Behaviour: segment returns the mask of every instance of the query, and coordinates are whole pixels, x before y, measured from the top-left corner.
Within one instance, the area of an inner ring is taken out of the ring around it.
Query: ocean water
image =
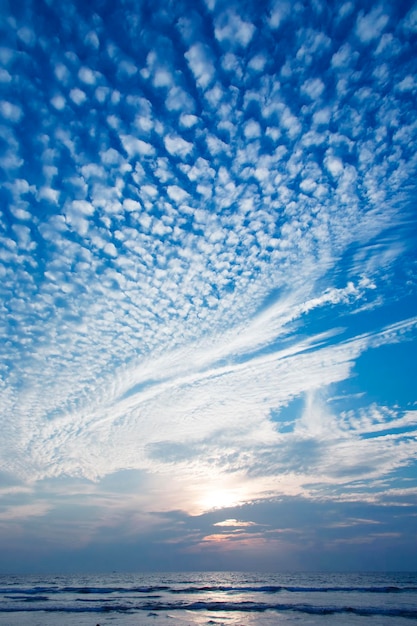
[[[319,626],[407,626],[417,622],[417,573],[365,573],[349,574],[335,573],[275,574],[211,572],[207,573],[126,574],[59,576],[0,576],[0,623],[9,626],[76,626],[114,625],[129,626],[147,624],[155,626],[183,626],[187,625],[212,626],[269,626],[276,625]]]

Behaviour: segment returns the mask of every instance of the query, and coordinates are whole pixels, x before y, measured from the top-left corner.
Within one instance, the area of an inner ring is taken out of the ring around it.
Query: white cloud
[[[69,84],[71,77],[70,71],[69,70],[65,63],[61,62],[59,62],[55,65],[54,70],[54,72],[56,77],[59,82],[66,86]]]
[[[58,110],[62,110],[64,109],[66,105],[66,101],[64,97],[60,94],[56,94],[51,100],[51,104]]]
[[[343,171],[343,164],[342,160],[338,157],[331,154],[325,157],[325,165],[327,169],[333,177],[337,177],[341,175]]]
[[[66,220],[71,226],[80,236],[84,236],[87,234],[89,227],[89,223],[87,218],[91,216],[95,211],[94,206],[89,202],[82,200],[75,200],[66,205],[65,216]]]
[[[329,107],[325,107],[327,108],[320,109],[316,111],[313,115],[313,122],[318,125],[328,125],[330,121],[332,113],[331,109]]]
[[[24,42],[27,46],[32,47],[35,45],[36,41],[36,35],[33,29],[28,26],[22,26],[22,27],[18,29],[17,34],[20,40]]]
[[[284,106],[282,111],[282,115],[280,121],[281,127],[286,130],[291,138],[296,137],[301,131],[301,125],[299,121],[296,116],[294,116],[288,107]]]
[[[6,100],[0,100],[0,115],[5,119],[14,123],[18,123],[21,118],[23,113],[21,107],[13,103]]]
[[[121,135],[121,140],[124,148],[128,154],[129,157],[131,158],[135,156],[150,156],[155,154],[155,150],[153,146],[146,142],[131,135]]]
[[[389,22],[389,16],[383,12],[383,8],[381,6],[377,6],[365,15],[363,12],[358,16],[356,24],[356,32],[359,38],[363,43],[367,43],[381,36],[382,32]]]
[[[75,104],[80,105],[84,103],[86,101],[87,97],[85,93],[85,92],[78,88],[74,88],[70,91],[69,95],[71,99]]]
[[[113,243],[108,243],[104,245],[103,249],[104,253],[112,257],[116,257],[117,255],[117,250]]]
[[[7,83],[11,82],[12,78],[11,74],[5,69],[4,68],[0,68],[0,83]]]
[[[79,69],[78,74],[79,79],[84,83],[88,85],[95,85],[96,83],[96,72],[95,72],[88,67],[83,66]]]
[[[54,203],[57,203],[60,195],[59,191],[50,187],[43,187],[39,189],[38,194],[38,198],[40,199],[44,199]]]
[[[222,154],[230,154],[230,149],[227,144],[216,136],[207,133],[206,140],[207,146],[212,156],[216,156]]]
[[[274,30],[280,27],[283,21],[290,15],[291,11],[291,7],[290,3],[280,0],[274,0],[271,4],[270,14],[268,20],[269,26]]]
[[[123,207],[129,212],[138,211],[142,208],[141,207],[140,203],[134,200],[130,199],[125,199],[123,202]]]
[[[189,196],[188,192],[176,185],[169,185],[167,188],[167,192],[171,200],[175,201],[176,203],[180,203],[185,201]]]
[[[239,15],[230,11],[222,14],[216,19],[215,34],[218,41],[222,43],[225,41],[234,47],[237,44],[246,48],[252,39],[255,31],[254,25],[241,19]]]
[[[97,32],[93,30],[89,31],[85,37],[85,42],[90,45],[93,49],[98,50],[100,45],[100,39]]]
[[[193,151],[193,144],[187,141],[181,137],[177,135],[170,135],[165,137],[164,138],[164,144],[167,151],[172,155],[184,159]]]
[[[185,53],[185,57],[198,85],[204,89],[208,87],[215,75],[215,68],[209,51],[202,43],[196,43]]]
[[[32,504],[22,504],[10,506],[3,511],[0,512],[0,522],[9,521],[18,521],[25,520],[32,517],[42,517],[52,509],[51,505],[44,503],[36,503]]]
[[[173,78],[171,73],[167,68],[160,67],[155,70],[153,79],[153,83],[155,87],[171,87],[173,84]]]
[[[244,134],[247,139],[253,139],[259,137],[261,134],[261,128],[258,122],[254,120],[250,120],[245,124],[244,129]]]
[[[132,60],[128,59],[122,59],[118,64],[118,74],[121,78],[126,77],[126,76],[130,78],[136,74],[138,70],[136,66]]]
[[[222,61],[221,61],[223,69],[227,72],[229,72],[234,75],[234,78],[241,79],[243,75],[243,71],[241,59],[237,56],[231,52],[227,52],[222,58]]]
[[[230,518],[232,519],[227,519],[220,522],[214,523],[213,526],[227,527],[238,528],[248,527],[253,526],[257,526],[257,524],[253,522],[241,521],[234,518]]]
[[[193,112],[195,108],[195,104],[193,99],[185,90],[178,86],[173,86],[170,90],[165,101],[165,105],[168,111],[182,111],[184,116],[186,111]],[[190,117],[187,119],[191,119]]]
[[[15,234],[16,242],[20,248],[29,250],[34,248],[35,244],[31,240],[31,232],[29,227],[25,225],[15,224],[12,227]]]
[[[403,23],[403,27],[406,32],[409,33],[413,33],[417,32],[417,7],[413,6],[409,11],[404,19]]]
[[[317,78],[312,79],[307,79],[302,86],[301,89],[302,92],[309,96],[310,99],[315,101],[320,98],[325,88],[325,86],[321,79]]]
[[[254,70],[258,72],[262,72],[264,70],[265,66],[267,63],[267,58],[262,54],[257,54],[257,55],[251,58],[248,64],[249,67]]]
[[[104,165],[109,166],[119,166],[123,161],[123,157],[118,151],[113,148],[109,148],[101,153],[101,158]]]
[[[180,119],[180,124],[185,128],[190,128],[194,126],[194,125],[198,123],[199,119],[197,116],[190,114],[186,114],[182,113]]]
[[[338,51],[334,53],[331,59],[331,66],[338,69],[343,68],[349,68],[357,58],[358,54],[354,51],[349,43],[344,43],[339,49]]]
[[[400,92],[410,92],[415,90],[417,85],[414,77],[410,75],[408,75],[405,77],[398,83],[397,88]]]

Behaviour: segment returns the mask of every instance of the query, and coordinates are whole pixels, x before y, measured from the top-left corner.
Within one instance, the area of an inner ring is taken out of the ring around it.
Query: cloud
[[[269,26],[274,30],[280,27],[283,22],[289,15],[291,11],[290,3],[286,2],[276,1],[270,3],[271,6],[268,21]]]
[[[50,505],[44,504],[27,504],[29,505],[24,505],[9,507],[7,509],[4,513],[0,511],[0,524],[6,521],[25,519],[33,517],[44,517],[51,509]]]
[[[15,123],[19,122],[22,115],[22,111],[20,107],[13,103],[3,99],[0,103],[0,114],[4,119]]]
[[[243,528],[252,526],[256,526],[257,525],[253,522],[240,521],[236,519],[226,519],[226,520],[212,524],[215,526],[224,527],[229,528],[227,527],[238,528]]]
[[[362,11],[357,19],[356,28],[356,32],[362,43],[367,43],[381,36],[382,31],[384,30],[389,21],[389,16],[384,11],[384,6],[378,6],[365,15]]]
[[[124,148],[130,158],[137,156],[150,156],[154,154],[154,148],[148,143],[140,139],[138,139],[130,135],[122,135],[121,140]]]
[[[170,155],[179,157],[184,159],[192,152],[193,148],[193,144],[185,140],[180,136],[171,136],[164,137],[164,142],[166,149]]]
[[[238,45],[242,47],[246,48],[252,39],[255,31],[255,27],[252,23],[242,20],[238,14],[230,11],[220,14],[216,20],[215,35],[216,39],[221,43],[226,43],[232,46]]]
[[[417,137],[413,106],[415,64],[412,52],[413,10],[402,18],[384,2],[366,11],[349,2],[333,14],[323,2],[307,6],[272,1],[263,13],[259,7],[228,7],[212,2],[203,13],[157,4],[152,18],[140,18],[124,6],[81,18],[75,7],[66,7],[64,20],[53,7],[30,20],[14,11],[0,52],[1,74],[9,94],[0,101],[0,163],[3,179],[0,254],[2,344],[0,351],[2,403],[2,467],[27,484],[69,477],[89,480],[97,501],[107,477],[126,471],[143,473],[143,500],[129,493],[129,511],[140,505],[145,515],[177,509],[193,512],[298,495],[311,500],[380,501],[385,489],[405,488],[401,476],[415,459],[415,416],[409,397],[385,398],[383,381],[373,396],[375,365],[365,375],[356,373],[365,355],[382,353],[387,346],[400,346],[397,383],[408,379],[416,327],[412,301],[415,289],[413,197],[416,162],[412,147]],[[52,515],[48,497],[38,505],[29,501],[11,503],[10,516],[26,510]],[[116,497],[114,528],[121,522],[123,503]],[[228,520],[252,519],[235,513]]]
[[[82,90],[78,88],[74,88],[70,91],[69,95],[71,99],[76,105],[80,105],[84,103],[86,101],[87,97],[86,93]]]
[[[204,89],[208,87],[215,75],[215,70],[209,49],[201,43],[196,43],[185,53],[185,57],[199,87]]]

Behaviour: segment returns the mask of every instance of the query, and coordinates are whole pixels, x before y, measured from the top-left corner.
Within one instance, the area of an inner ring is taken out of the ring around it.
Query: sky
[[[409,1],[163,0],[2,0],[0,6],[0,554],[0,572],[195,570],[396,570],[417,568],[417,257],[416,184],[417,4]]]

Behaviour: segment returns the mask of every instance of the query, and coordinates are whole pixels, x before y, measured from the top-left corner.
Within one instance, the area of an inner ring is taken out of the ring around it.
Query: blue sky
[[[155,569],[413,569],[417,561],[417,419],[416,374],[417,296],[416,267],[417,5],[411,2],[164,1],[88,1],[23,0],[1,4],[0,73],[0,242],[1,344],[0,531],[1,571]]]

